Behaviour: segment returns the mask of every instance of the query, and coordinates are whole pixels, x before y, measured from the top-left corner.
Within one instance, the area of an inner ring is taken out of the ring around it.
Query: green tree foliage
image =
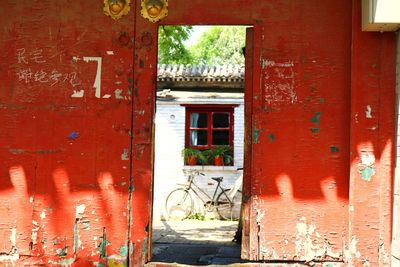
[[[214,26],[200,36],[198,42],[189,48],[190,53],[192,57],[192,63],[195,64],[221,65],[226,64],[237,64],[244,65],[244,57],[241,49],[245,46],[245,26]]]
[[[159,33],[158,64],[191,64],[192,60],[190,53],[184,44],[185,40],[189,39],[192,30],[192,26],[160,26],[159,29]]]
[[[196,43],[189,47],[185,47],[185,41],[189,39],[193,29],[191,26],[161,26],[159,29],[159,39],[158,64],[203,64],[212,65],[235,64],[244,65],[244,57],[241,49],[245,46],[245,26],[215,26],[211,27],[201,35]]]

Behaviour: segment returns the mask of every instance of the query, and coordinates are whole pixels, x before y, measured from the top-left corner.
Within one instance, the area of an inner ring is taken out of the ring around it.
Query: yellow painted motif
[[[130,4],[131,0],[104,0],[104,13],[108,16],[112,17],[114,20],[119,19],[123,16],[128,14],[130,10]]]
[[[141,14],[143,18],[147,19],[152,22],[157,22],[164,18],[168,15],[168,0],[141,0]]]
[[[126,267],[126,266],[125,262],[121,260],[109,259],[108,262],[107,266],[112,267]]]

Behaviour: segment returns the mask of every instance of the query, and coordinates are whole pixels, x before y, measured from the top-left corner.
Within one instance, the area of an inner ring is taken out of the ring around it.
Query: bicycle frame
[[[216,199],[218,195],[218,189],[225,193],[224,194],[227,198],[230,203],[232,203],[232,197],[231,197],[226,193],[224,188],[221,186],[221,182],[217,181],[217,186],[216,186],[212,197],[209,195],[194,182],[195,174],[191,173],[188,176],[188,183],[184,185],[186,190],[191,191],[204,203],[202,204],[206,204],[210,203],[212,207],[216,208]],[[204,201],[202,197],[198,192],[199,190],[208,200],[209,201]]]

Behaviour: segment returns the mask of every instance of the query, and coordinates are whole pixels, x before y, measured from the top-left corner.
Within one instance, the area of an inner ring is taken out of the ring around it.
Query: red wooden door
[[[327,90],[318,94],[312,91],[308,108],[298,104],[296,92],[288,90],[284,93],[283,89],[294,89],[293,84],[296,80],[297,64],[290,61],[276,61],[264,59],[261,69],[253,69],[254,58],[259,58],[260,46],[253,43],[255,33],[253,28],[247,28],[246,47],[245,107],[246,111],[245,156],[243,214],[243,229],[242,258],[251,260],[320,261],[343,261],[343,246],[347,241],[348,207],[348,156],[349,140],[348,121],[349,98],[346,86],[333,93]],[[261,97],[252,86],[261,80]],[[329,129],[323,139],[320,135],[320,130],[329,125]],[[322,108],[323,101],[332,101],[332,107]],[[342,73],[341,82],[347,83],[346,74]],[[340,114],[336,118],[332,113]]]
[[[245,208],[247,219],[244,235],[249,237],[241,255],[248,260],[294,261],[343,261],[345,248],[348,238],[349,189],[349,134],[350,84],[349,74],[350,60],[342,56],[350,53],[350,47],[346,39],[349,31],[337,30],[338,34],[335,38],[328,40],[336,50],[317,50],[317,46],[324,46],[327,40],[320,39],[311,31],[303,31],[301,39],[313,38],[313,51],[303,50],[300,43],[294,43],[292,49],[282,53],[276,49],[284,45],[277,42],[275,32],[264,32],[260,41],[262,50],[255,44],[253,58],[261,58],[260,66],[253,70],[254,84],[260,84],[259,90],[253,90],[252,97],[251,126],[252,130],[251,167],[251,180],[248,185],[251,189],[247,196]]]

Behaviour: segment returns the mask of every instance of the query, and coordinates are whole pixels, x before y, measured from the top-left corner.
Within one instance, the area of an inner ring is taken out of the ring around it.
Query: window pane
[[[213,128],[228,128],[229,126],[229,113],[213,113]]]
[[[229,145],[229,130],[225,130],[221,131],[213,131],[212,134],[212,145]]]
[[[193,112],[191,113],[190,114],[190,127],[193,128],[207,128],[208,122],[208,118],[207,113],[201,113]]]
[[[193,146],[207,145],[207,131],[205,130],[191,130],[190,133],[190,145]]]

